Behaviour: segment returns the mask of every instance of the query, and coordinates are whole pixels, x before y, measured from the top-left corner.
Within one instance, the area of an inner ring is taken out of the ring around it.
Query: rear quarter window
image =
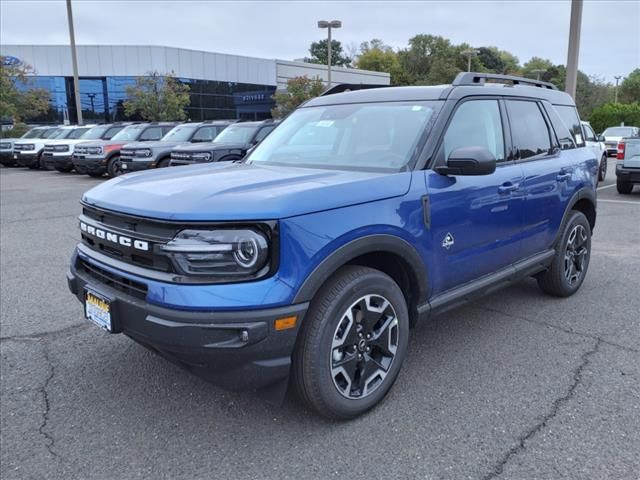
[[[570,131],[577,146],[581,147],[585,145],[585,143],[582,132],[580,119],[575,107],[573,106],[554,105],[555,109],[563,122]]]

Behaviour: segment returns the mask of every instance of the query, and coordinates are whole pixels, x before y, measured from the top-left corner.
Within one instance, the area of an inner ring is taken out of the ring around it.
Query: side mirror
[[[463,147],[455,150],[450,153],[445,166],[436,167],[435,170],[442,175],[485,175],[492,174],[496,168],[496,157],[485,147]]]
[[[598,135],[596,138],[598,142],[605,142],[605,137],[602,135]]]

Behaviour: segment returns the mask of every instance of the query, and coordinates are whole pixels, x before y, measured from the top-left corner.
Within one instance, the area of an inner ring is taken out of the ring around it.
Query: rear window
[[[584,146],[585,144],[582,133],[581,124],[576,108],[573,106],[565,106],[555,105],[555,108],[563,122],[567,127],[571,133],[575,142],[578,147]]]
[[[537,103],[532,101],[508,100],[507,105],[511,126],[514,146],[517,150],[519,159],[525,159],[548,154],[551,148],[549,132],[547,124]]]
[[[633,136],[634,129],[630,127],[610,127],[605,130],[603,134],[604,136],[619,137],[628,137]]]

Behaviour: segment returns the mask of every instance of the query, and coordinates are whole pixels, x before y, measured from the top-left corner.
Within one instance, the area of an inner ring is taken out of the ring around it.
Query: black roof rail
[[[548,82],[516,76],[489,73],[471,72],[461,72],[456,77],[452,83],[453,86],[462,86],[481,85],[485,84],[487,80],[497,80],[503,82],[509,82],[515,85],[525,85],[556,90],[558,90],[554,84]]]
[[[344,83],[342,84],[338,84],[331,87],[322,92],[319,96],[325,96],[350,91],[366,89],[381,88],[388,87],[391,85],[369,84],[348,84]]]

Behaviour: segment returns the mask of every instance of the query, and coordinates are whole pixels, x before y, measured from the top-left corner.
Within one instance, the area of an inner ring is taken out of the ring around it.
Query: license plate
[[[85,317],[103,329],[109,332],[112,332],[111,305],[111,301],[106,297],[90,289],[85,289]]]
[[[16,154],[14,154],[13,157],[14,160],[17,160],[18,159],[18,155]]]
[[[127,164],[123,162],[122,164],[121,162],[121,168],[122,170],[126,170],[128,169],[128,165]]]

